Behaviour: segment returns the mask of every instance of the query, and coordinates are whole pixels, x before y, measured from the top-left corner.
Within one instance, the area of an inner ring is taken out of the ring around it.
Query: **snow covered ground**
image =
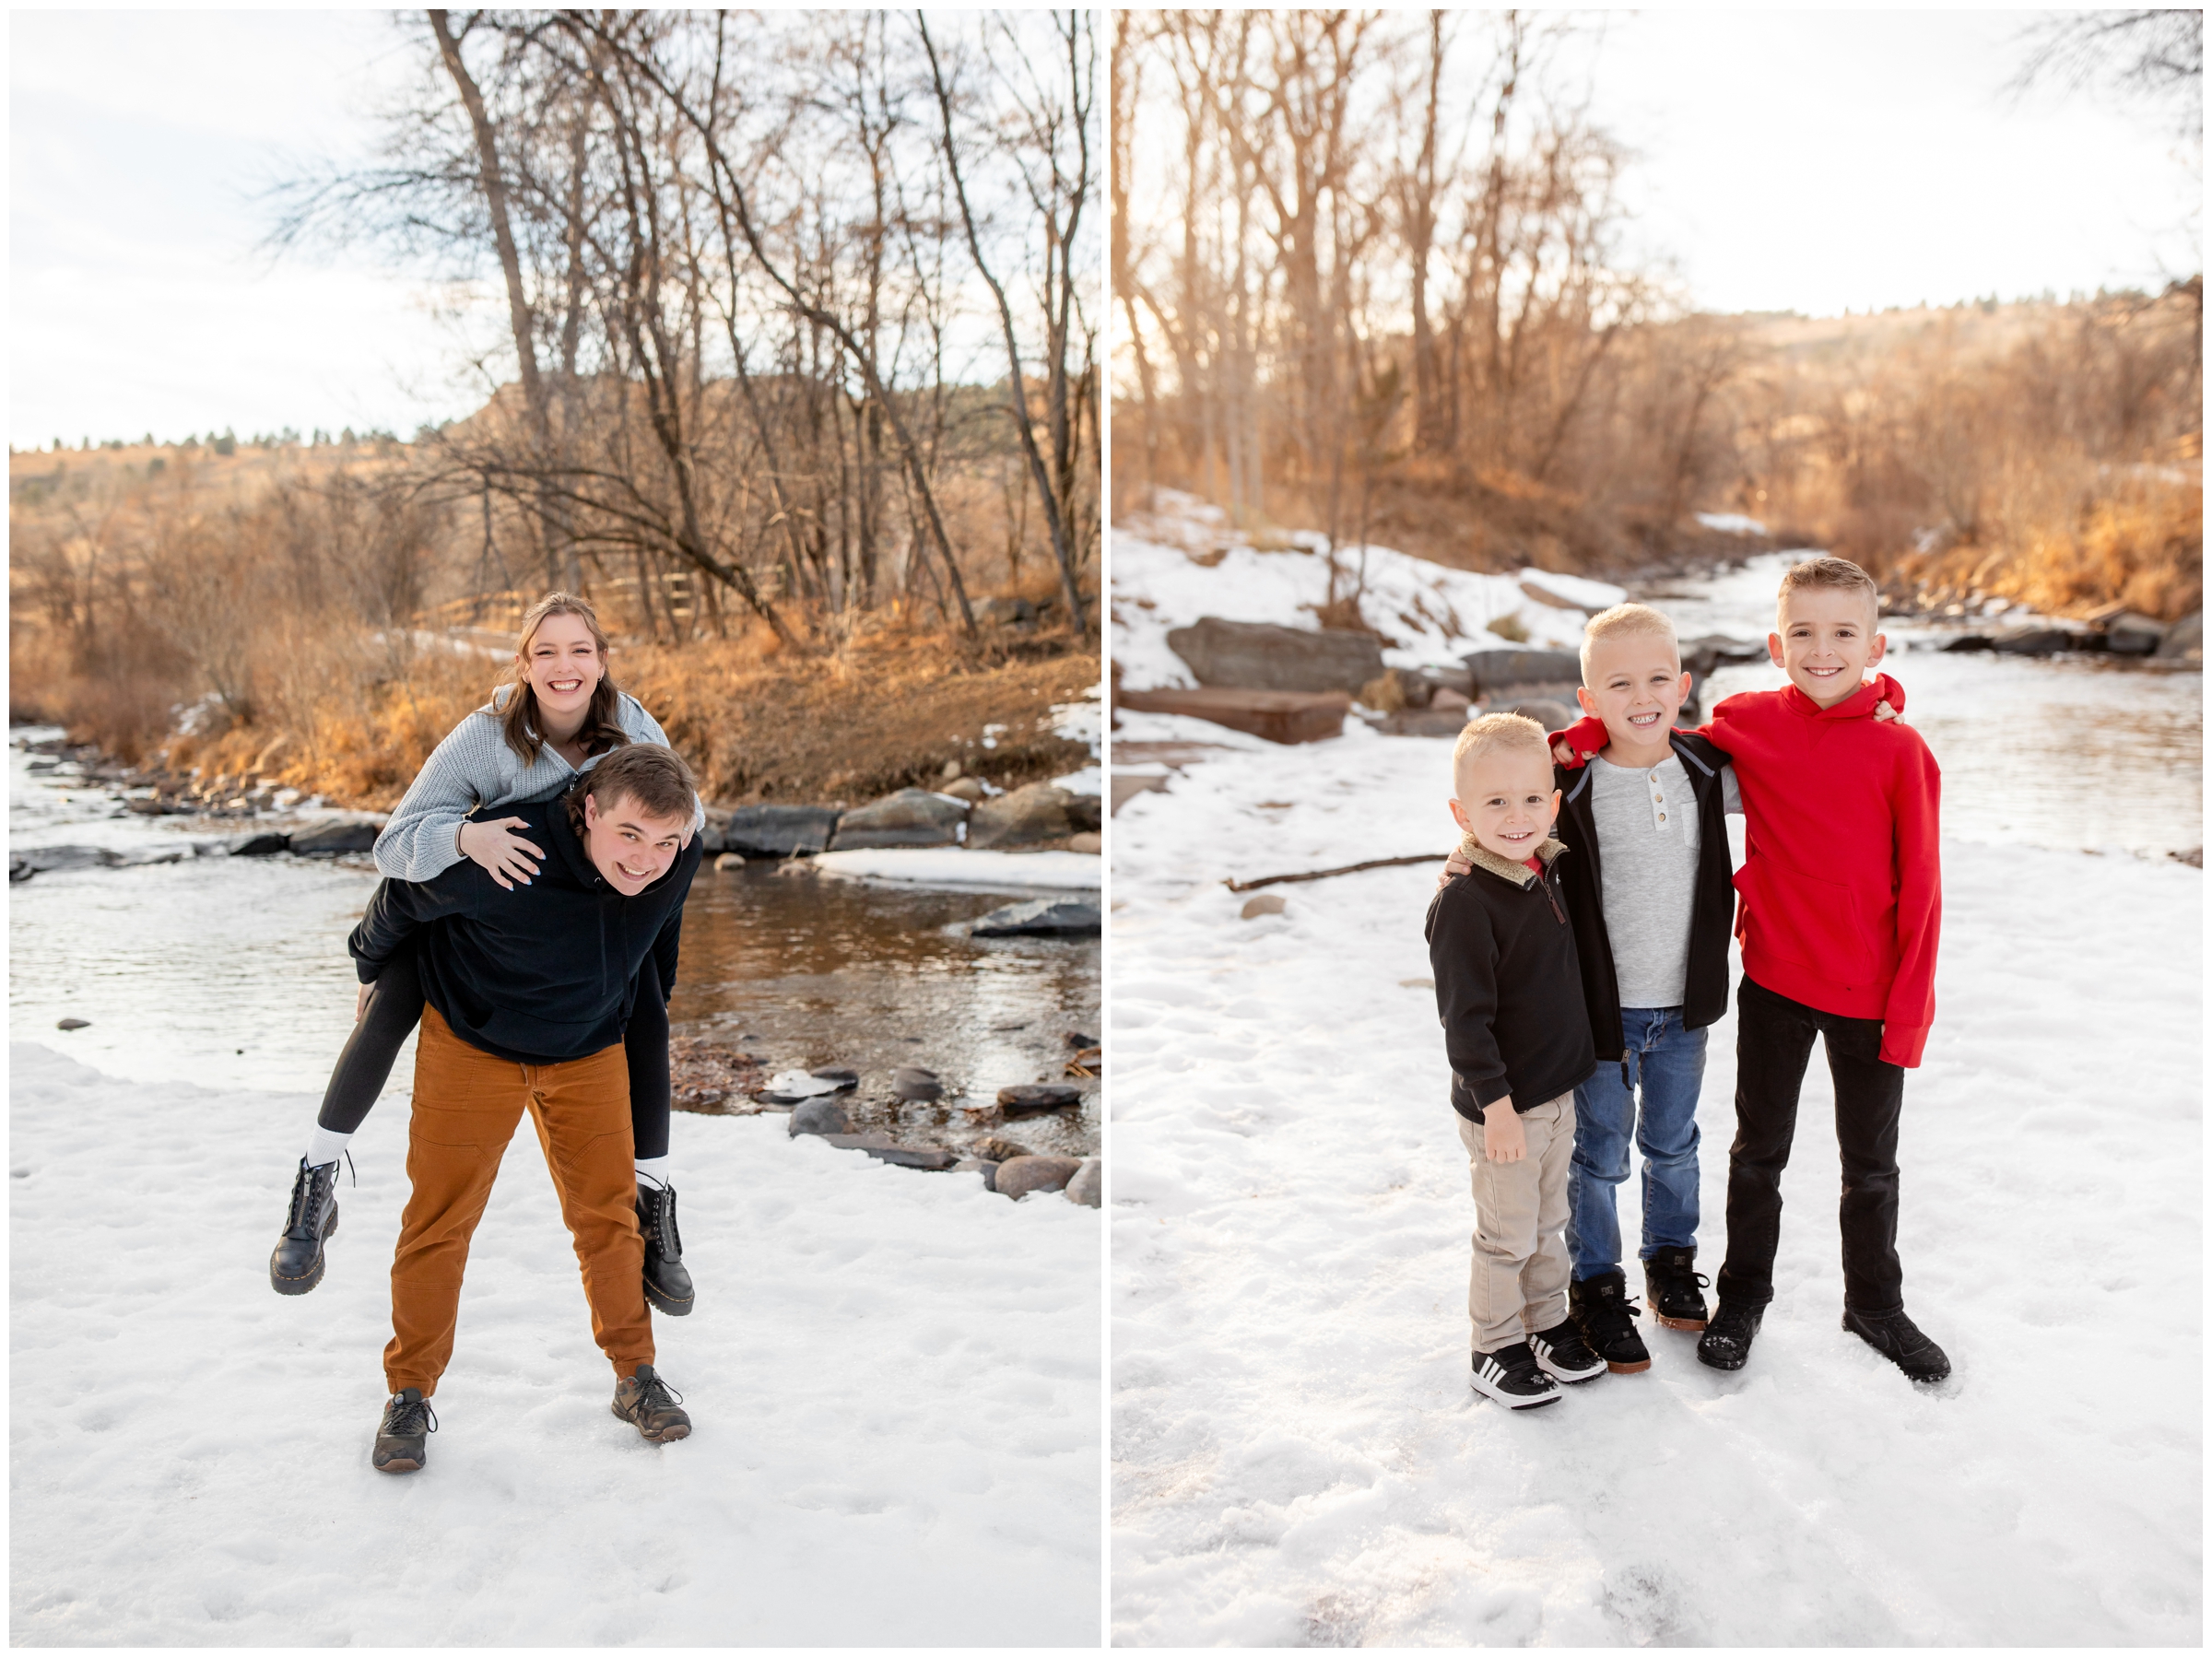
[[[1100,856],[1064,851],[1017,852],[936,847],[844,851],[818,854],[810,865],[822,874],[932,886],[1016,891],[1033,889],[1099,890],[1104,864]]]
[[[1206,616],[1302,628],[1316,626],[1314,609],[1327,598],[1326,540],[1316,535],[1295,536],[1284,550],[1262,551],[1229,527],[1220,510],[1172,490],[1159,490],[1158,512],[1131,518],[1116,528],[1112,540],[1112,654],[1126,685],[1135,687],[1192,685],[1189,668],[1167,645],[1166,633]],[[1512,647],[1508,640],[1487,630],[1491,621],[1509,617],[1519,623],[1532,647],[1567,648],[1579,643],[1587,613],[1537,601],[1524,592],[1519,576],[1465,572],[1382,546],[1338,548],[1340,594],[1364,573],[1363,616],[1391,640],[1382,656],[1389,665],[1452,664],[1472,650]],[[1602,608],[1623,598],[1618,587],[1531,570],[1525,576],[1565,598]]]
[[[1832,1096],[1820,1058],[1806,1077],[1772,1306],[1749,1367],[1729,1377],[1695,1362],[1693,1335],[1646,1327],[1653,1369],[1596,1380],[1547,1410],[1515,1417],[1468,1390],[1465,1278],[1473,1214],[1420,930],[1434,864],[1276,887],[1286,912],[1246,922],[1222,882],[1448,847],[1448,744],[1352,731],[1335,741],[1285,749],[1210,731],[1223,747],[1116,816],[1112,939],[1113,1636],[1116,1644],[2198,1644],[2202,1628],[2202,874],[2169,861],[1950,840],[1937,1017],[1924,1064],[1907,1080],[1900,1236],[1908,1306],[1954,1357],[1954,1380],[1927,1395],[1841,1329]],[[1733,1014],[1713,1029],[1701,1109],[1705,1269],[1719,1263],[1735,1071]],[[1639,1225],[1635,1181],[1623,1187],[1623,1232]]]
[[[389,1263],[405,1191],[406,1109],[388,1099],[354,1140],[361,1183],[343,1186],[328,1278],[309,1297],[278,1298],[265,1277],[290,1175],[271,1155],[311,1120],[307,1096],[116,1078],[20,1039],[11,1047],[11,1636],[16,1644],[233,1645],[429,1644],[1095,1644],[1100,1628],[1098,1215],[1049,1193],[1009,1205],[969,1175],[920,1175],[787,1135],[785,1118],[688,1118],[678,1182],[686,1254],[700,1286],[694,1315],[657,1322],[660,1363],[697,1423],[683,1443],[651,1446],[608,1412],[612,1373],[594,1346],[572,1254],[533,1132],[520,1129],[475,1244],[454,1361],[441,1388],[429,1468],[406,1478],[373,1473],[367,1457],[383,1397]]]

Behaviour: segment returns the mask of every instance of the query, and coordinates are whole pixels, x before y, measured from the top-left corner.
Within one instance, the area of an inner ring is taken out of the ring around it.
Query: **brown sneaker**
[[[688,1414],[679,1406],[680,1400],[648,1364],[641,1364],[633,1375],[620,1380],[612,1404],[613,1414],[635,1425],[642,1437],[651,1441],[663,1442],[687,1438],[692,1427]]]
[[[436,1419],[429,1403],[418,1389],[407,1388],[392,1396],[385,1409],[372,1451],[372,1466],[379,1471],[396,1474],[420,1470],[427,1463],[427,1435],[437,1430]]]

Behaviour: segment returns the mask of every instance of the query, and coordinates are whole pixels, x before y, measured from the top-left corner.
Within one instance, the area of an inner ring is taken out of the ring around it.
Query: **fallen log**
[[[1449,852],[1435,852],[1372,860],[1353,864],[1314,871],[1265,876],[1249,881],[1228,879],[1223,882],[1230,891],[1240,893],[1275,885],[1305,882],[1381,868],[1445,861]]]

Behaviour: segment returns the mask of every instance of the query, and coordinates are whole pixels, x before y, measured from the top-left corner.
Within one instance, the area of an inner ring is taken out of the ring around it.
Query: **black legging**
[[[345,1043],[333,1072],[318,1116],[318,1124],[328,1131],[349,1134],[356,1131],[382,1090],[399,1050],[420,1019],[425,1005],[414,950],[406,948],[387,963],[371,990],[368,1005]],[[635,1156],[653,1159],[668,1154],[670,1081],[666,1003],[659,982],[655,958],[649,953],[638,973],[632,1014],[625,1033]]]

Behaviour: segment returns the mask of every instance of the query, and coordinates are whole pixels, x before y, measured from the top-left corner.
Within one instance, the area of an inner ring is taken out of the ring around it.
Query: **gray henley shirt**
[[[1602,906],[1622,1008],[1677,1007],[1683,1002],[1701,828],[1696,801],[1681,759],[1672,754],[1651,770],[1618,767],[1601,758],[1592,759],[1592,811],[1597,837],[1602,881]],[[1740,814],[1743,806],[1732,766],[1721,770],[1724,810]]]

